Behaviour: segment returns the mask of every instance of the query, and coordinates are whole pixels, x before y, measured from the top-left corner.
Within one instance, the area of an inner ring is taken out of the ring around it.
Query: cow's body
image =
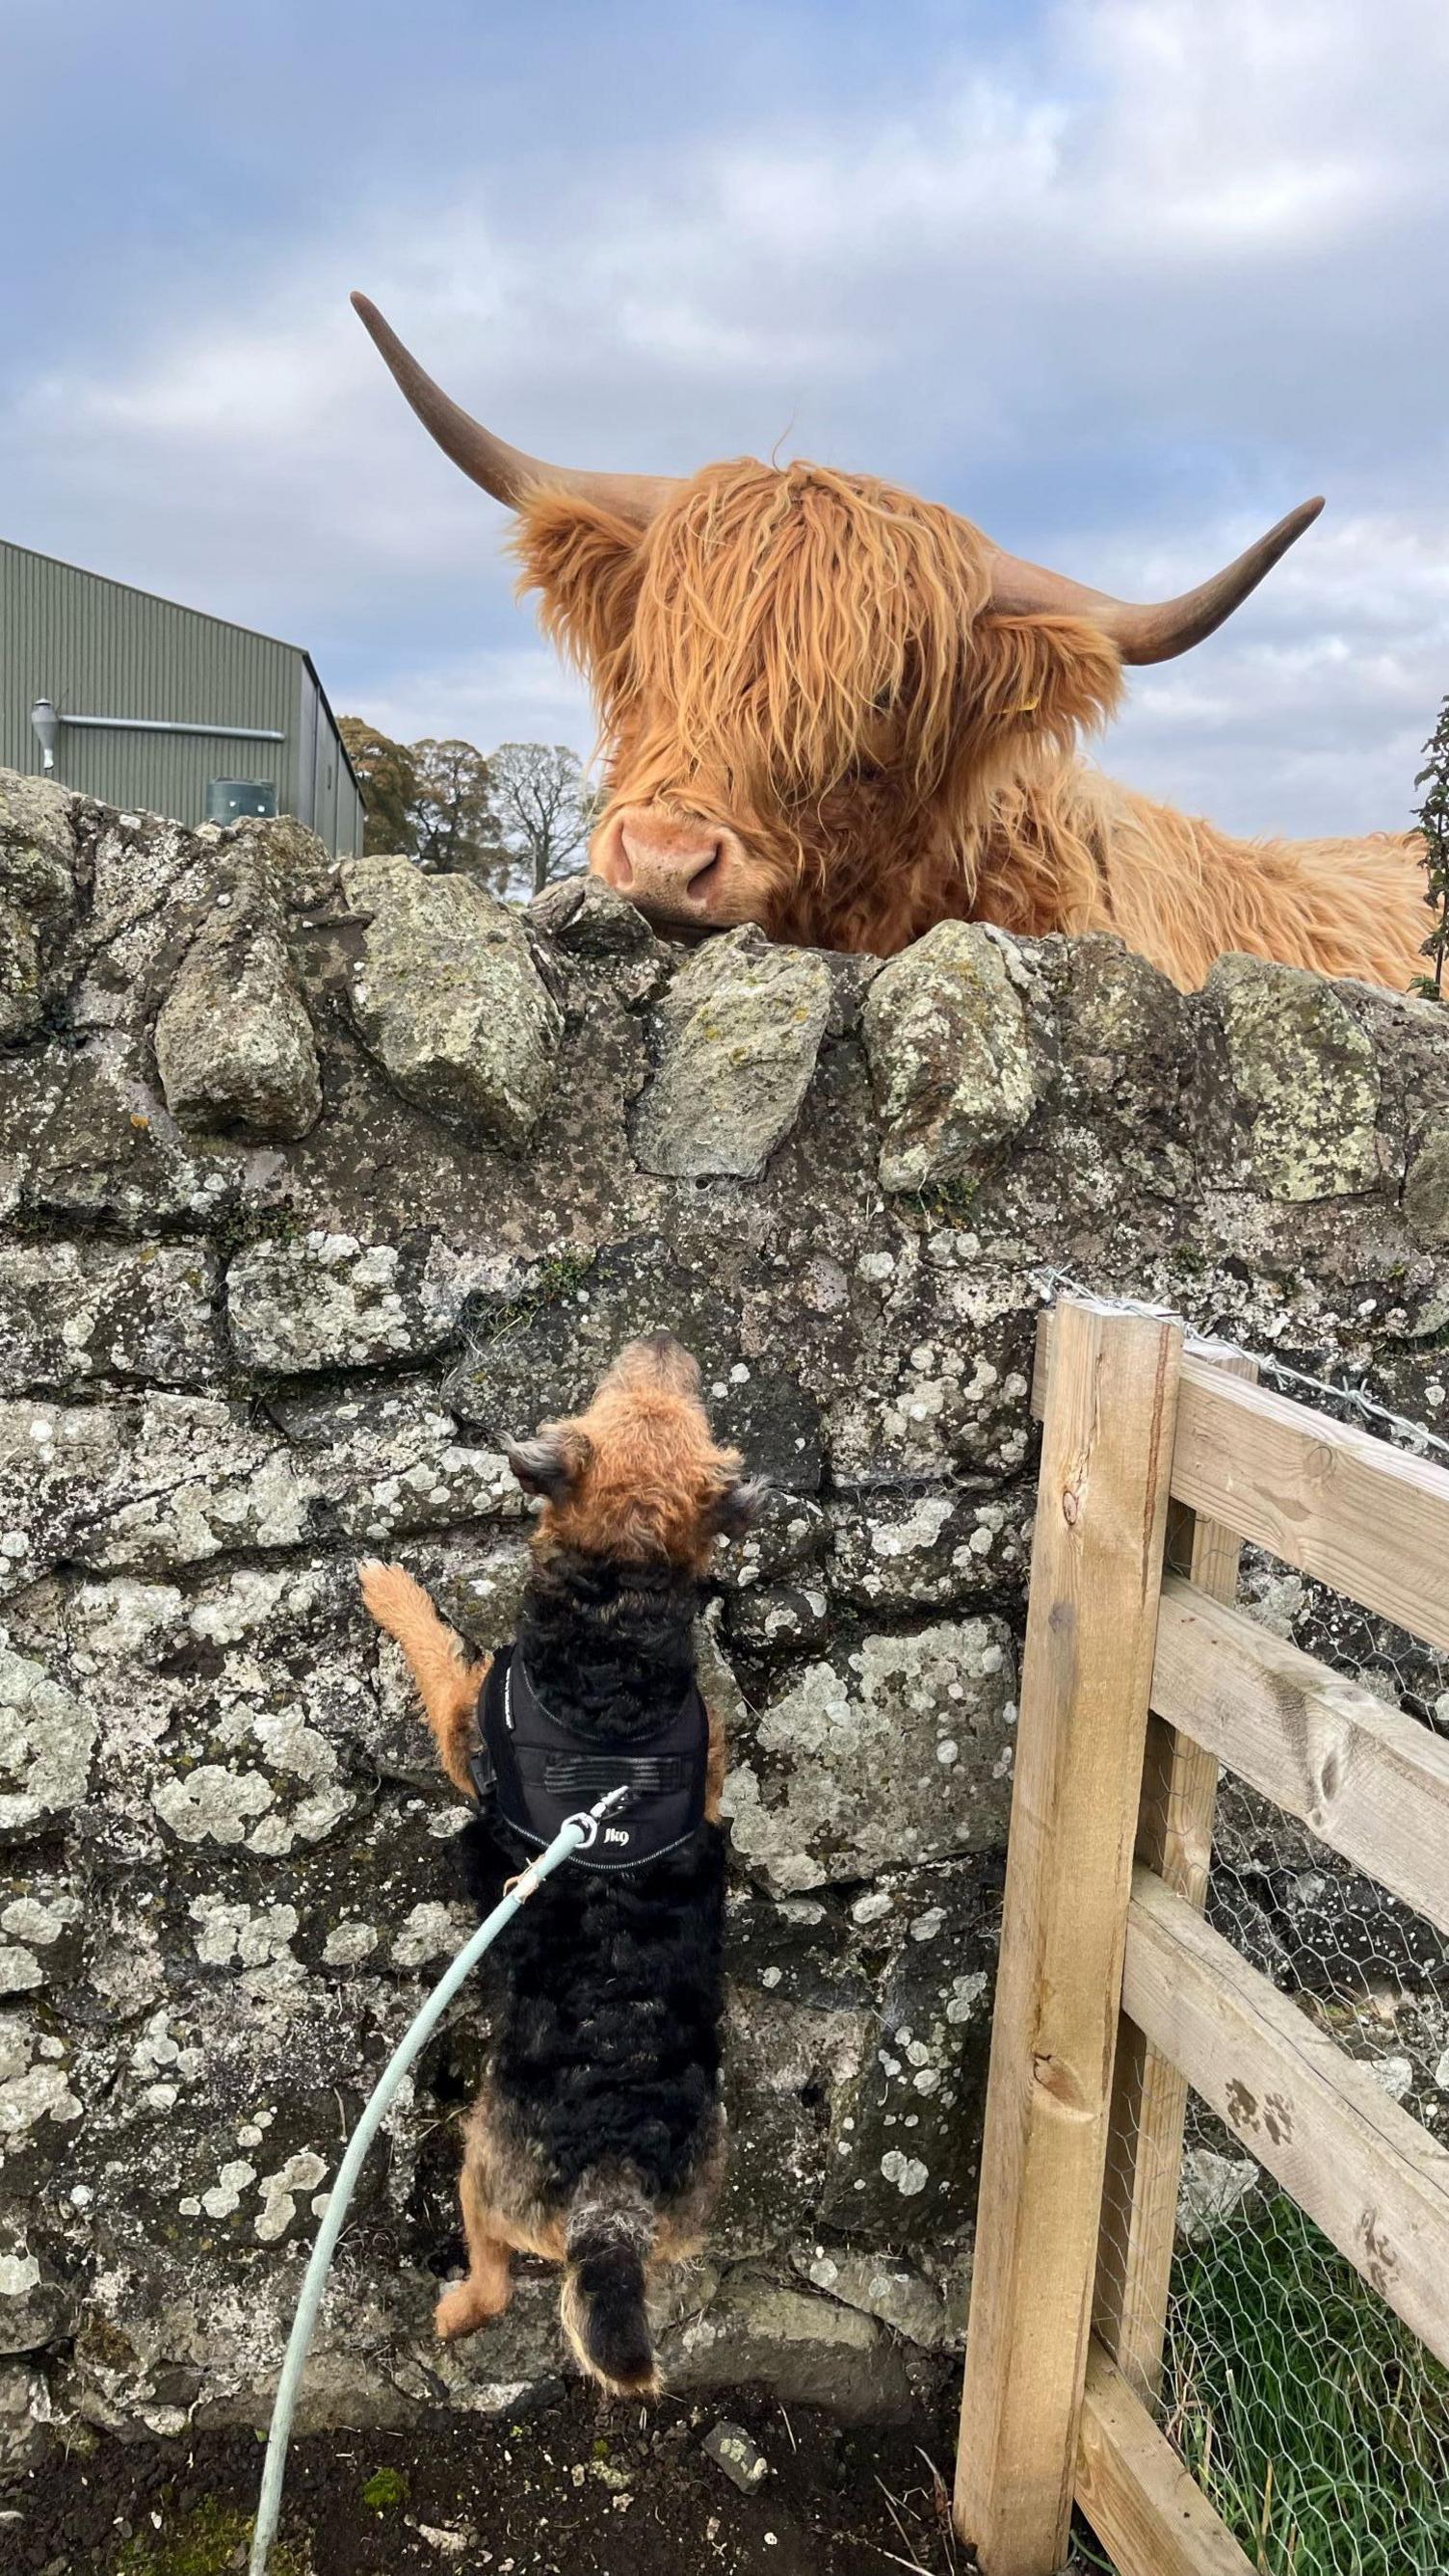
[[[1078,746],[1117,706],[1123,664],[1170,658],[1211,634],[1318,512],[1307,503],[1201,589],[1155,608],[1132,607],[1008,555],[959,515],[866,476],[737,460],[681,480],[594,475],[545,466],[500,443],[444,398],[368,305],[358,307],[413,406],[456,462],[519,513],[515,548],[551,635],[588,675],[599,712],[607,790],[589,864],[662,926],[708,931],[748,921],[798,943],[891,955],[944,918],[981,919],[1026,933],[1115,931],[1186,989],[1199,985],[1216,956],[1235,949],[1403,990],[1417,972],[1425,926],[1420,845],[1412,834],[1296,842],[1244,842],[1118,786],[1085,763]]]
[[[1286,841],[1233,839],[1202,818],[1184,814],[1126,788],[1080,760],[1062,760],[1046,781],[1020,783],[999,799],[995,830],[988,828],[971,916],[1025,933],[1115,931],[1186,990],[1199,986],[1217,955],[1242,950],[1335,976],[1353,976],[1403,991],[1423,968],[1421,945],[1425,931],[1422,843],[1413,833]]]

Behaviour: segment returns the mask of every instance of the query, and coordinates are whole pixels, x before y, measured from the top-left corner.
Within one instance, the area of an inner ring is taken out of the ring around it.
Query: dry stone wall
[[[437,1775],[398,1660],[360,1612],[357,1554],[397,1553],[481,1648],[511,1631],[527,1520],[500,1443],[581,1398],[623,1337],[664,1322],[700,1355],[716,1424],[774,1484],[764,1520],[722,1559],[702,1649],[732,1732],[731,2169],[711,2256],[680,2284],[665,2346],[684,2385],[757,2378],[847,2407],[899,2408],[960,2337],[1033,1496],[1027,1372],[1045,1272],[1169,1301],[1197,1321],[1315,1367],[1364,1369],[1409,1413],[1443,1416],[1449,1331],[1449,1037],[1438,1009],[1232,957],[1190,998],[1109,939],[1029,943],[950,924],[887,965],[767,948],[751,930],[681,950],[595,882],[556,887],[524,916],[394,859],[334,865],[289,822],[190,832],[0,776],[0,2354],[0,2436],[15,2453],[70,2416],[129,2429],[263,2418],[314,2220],[370,2081],[467,1926],[451,1868],[460,1808]],[[551,2285],[526,2279],[506,2320],[457,2350],[431,2342],[434,2275],[455,2260],[455,2117],[474,2083],[483,2031],[468,2004],[429,2052],[365,2178],[308,2384],[312,2423],[520,2405],[560,2371]]]

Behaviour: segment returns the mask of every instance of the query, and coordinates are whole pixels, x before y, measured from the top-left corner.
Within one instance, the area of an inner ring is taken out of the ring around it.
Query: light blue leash
[[[386,2067],[364,2109],[339,2168],[304,2279],[276,2393],[247,2576],[264,2576],[276,2531],[295,2404],[332,2259],[365,2155],[406,2071],[478,1960],[542,1882],[576,1851],[593,1845],[601,1822],[631,1794],[626,1786],[609,1790],[590,1810],[568,1817],[547,1849],[529,1865],[472,1936],[424,2003]]]

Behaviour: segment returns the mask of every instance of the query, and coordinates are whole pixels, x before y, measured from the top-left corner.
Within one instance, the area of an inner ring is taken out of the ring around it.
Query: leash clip
[[[627,1782],[610,1789],[587,1811],[579,1811],[566,1821],[584,1829],[584,1838],[578,1847],[580,1851],[591,1849],[597,1841],[600,1825],[630,1799],[632,1792]]]
[[[629,1800],[632,1792],[626,1783],[607,1791],[590,1810],[577,1812],[565,1820],[560,1833],[575,1825],[580,1828],[581,1839],[575,1849],[580,1852],[591,1848],[597,1840],[601,1824]],[[531,1863],[524,1871],[504,1883],[503,1896],[517,1895],[520,1903],[527,1901],[541,1882],[536,1875],[536,1863]]]

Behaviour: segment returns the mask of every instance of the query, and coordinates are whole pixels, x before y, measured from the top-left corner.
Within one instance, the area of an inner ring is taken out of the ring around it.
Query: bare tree
[[[577,756],[565,746],[512,742],[501,745],[488,759],[488,793],[493,839],[509,860],[509,886],[535,895],[556,878],[578,872],[592,825],[594,803]]]
[[[475,747],[461,739],[425,739],[411,745],[408,756],[413,767],[414,787],[410,812],[418,864],[425,873],[472,873],[490,877],[498,874],[500,854],[495,845],[489,801],[489,765]]]

